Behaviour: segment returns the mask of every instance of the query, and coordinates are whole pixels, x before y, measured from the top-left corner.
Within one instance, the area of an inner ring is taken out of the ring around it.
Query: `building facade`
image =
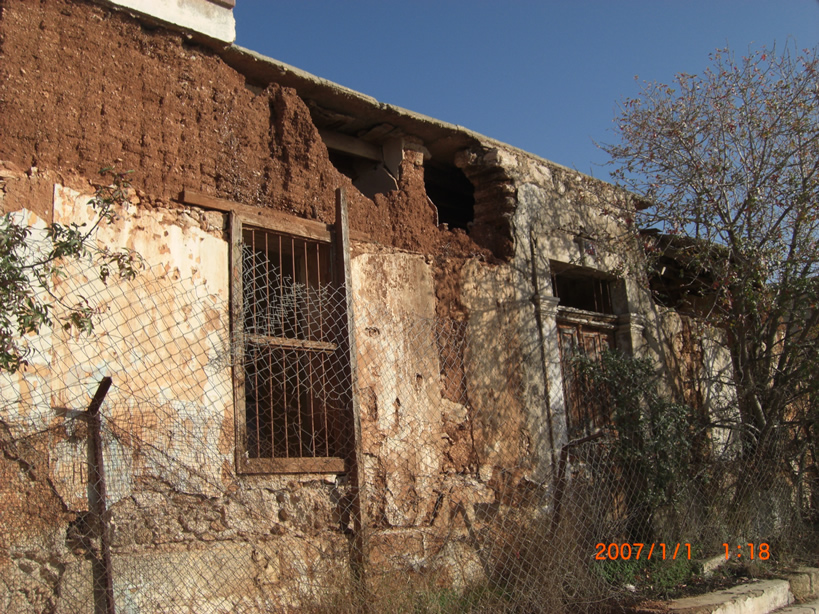
[[[93,261],[72,261],[54,285],[55,313],[79,297],[89,298],[97,312],[94,330],[87,335],[56,325],[28,338],[30,363],[15,374],[0,373],[2,440],[0,518],[0,608],[17,612],[89,612],[105,598],[104,579],[113,574],[111,595],[118,611],[267,611],[329,601],[364,578],[375,587],[431,573],[436,585],[461,589],[496,576],[506,534],[550,512],[561,448],[606,426],[606,407],[581,399],[569,365],[573,355],[597,356],[608,347],[656,359],[659,366],[681,353],[682,319],[657,307],[638,274],[641,253],[627,212],[635,205],[611,186],[473,132],[382,103],[232,44],[231,2],[180,2],[180,14],[166,15],[166,3],[5,0],[0,15],[3,78],[0,90],[0,204],[39,239],[49,224],[94,223],[93,199],[104,165],[132,171],[127,201],[117,203],[115,221],[99,225],[93,240],[102,247],[132,249],[145,263],[136,280],[100,279]],[[88,405],[106,376],[114,382],[101,407],[104,517],[94,511],[101,493],[90,469]],[[102,569],[101,533],[106,534],[109,570]],[[686,363],[702,370],[701,355]]]

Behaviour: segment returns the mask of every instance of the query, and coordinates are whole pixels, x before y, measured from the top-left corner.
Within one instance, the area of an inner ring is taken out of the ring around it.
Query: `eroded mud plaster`
[[[0,577],[10,589],[0,607],[21,612],[66,608],[70,596],[89,600],[87,426],[71,412],[82,412],[104,374],[116,380],[102,412],[110,424],[104,441],[107,473],[116,477],[109,491],[116,572],[124,588],[118,603],[150,608],[153,596],[175,594],[186,608],[287,608],[323,597],[317,587],[350,585],[356,495],[345,474],[237,475],[230,302],[229,216],[181,204],[183,189],[332,225],[336,190],[343,187],[350,205],[353,327],[357,368],[352,384],[360,412],[365,563],[382,574],[433,572],[443,585],[463,587],[491,573],[486,547],[506,518],[525,523],[549,511],[555,457],[569,438],[558,339],[561,305],[551,281],[554,271],[579,271],[610,283],[612,325],[618,348],[658,358],[681,350],[665,341],[684,330],[681,323],[659,315],[630,267],[638,257],[621,197],[605,184],[498,143],[406,112],[389,125],[384,118],[394,111],[376,103],[354,102],[382,122],[359,132],[368,156],[382,155],[392,179],[369,200],[334,165],[317,124],[355,126],[356,118],[329,111],[302,91],[268,80],[238,72],[215,52],[167,29],[143,27],[133,16],[81,0],[6,1],[0,11],[0,134],[0,206],[37,230],[52,222],[88,222],[97,168],[112,163],[133,171],[131,202],[95,235],[101,246],[133,248],[148,265],[134,283],[101,282],[86,262],[72,263],[54,289],[67,300],[79,291],[94,297],[100,311],[95,334],[87,339],[56,326],[28,339],[37,354],[20,374],[0,376],[4,442],[26,429],[50,433],[25,449],[4,445],[0,471],[6,484],[0,512]],[[448,230],[425,188],[425,169],[430,157],[463,173],[474,186],[472,220],[465,229]],[[703,342],[696,360],[725,371],[715,343]],[[176,569],[187,566],[209,581],[198,593],[186,587]],[[339,87],[311,84],[327,100],[349,98]],[[723,401],[728,393],[715,387],[702,393]],[[238,572],[224,577],[225,560]]]

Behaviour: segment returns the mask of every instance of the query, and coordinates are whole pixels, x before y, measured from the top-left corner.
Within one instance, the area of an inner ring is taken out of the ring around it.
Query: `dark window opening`
[[[611,280],[577,272],[576,269],[562,271],[552,271],[552,283],[555,296],[560,297],[560,307],[567,307],[604,314],[613,314],[611,290]]]
[[[715,290],[715,277],[710,271],[702,270],[694,264],[687,265],[685,261],[685,255],[680,256],[669,251],[653,261],[653,269],[649,278],[649,287],[652,292],[654,299],[658,304],[671,308],[682,314],[687,314],[697,316],[704,316],[712,310],[718,294]]]
[[[468,230],[474,219],[475,200],[474,195],[474,186],[460,169],[454,166],[439,164],[430,161],[425,163],[424,170],[425,188],[428,196],[438,209],[439,223],[446,224],[451,228],[457,228]]]

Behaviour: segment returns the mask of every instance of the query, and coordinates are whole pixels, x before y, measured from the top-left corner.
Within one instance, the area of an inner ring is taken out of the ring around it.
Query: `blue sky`
[[[726,44],[741,54],[753,46],[794,43],[801,48],[816,46],[819,41],[819,0],[647,0],[483,1],[427,0],[379,1],[305,0],[301,1],[237,0],[235,11],[238,44],[392,104],[468,128],[599,178],[608,178],[607,156],[593,144],[614,139],[610,129],[618,101],[638,93],[638,80],[669,82],[677,72],[699,73],[707,66],[709,52]]]

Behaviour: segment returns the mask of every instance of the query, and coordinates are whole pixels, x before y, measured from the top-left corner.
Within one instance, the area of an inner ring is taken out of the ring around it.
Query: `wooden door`
[[[607,391],[595,387],[580,371],[576,362],[576,357],[583,356],[599,361],[606,350],[614,347],[614,335],[611,328],[587,323],[559,322],[558,329],[568,430],[570,439],[581,437],[592,433],[611,421]]]

